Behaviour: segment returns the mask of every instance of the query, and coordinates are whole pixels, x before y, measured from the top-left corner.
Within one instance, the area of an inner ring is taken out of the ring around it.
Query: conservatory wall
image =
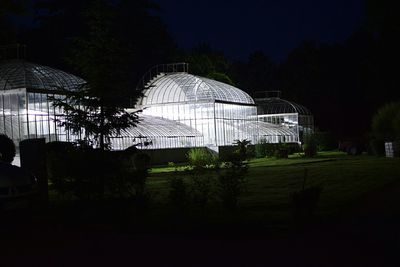
[[[308,134],[312,134],[314,131],[314,120],[313,116],[309,115],[299,115],[299,130],[301,135]]]
[[[145,83],[144,96],[140,99],[138,108],[143,110],[139,117],[142,121],[134,127],[124,130],[121,136],[111,138],[112,149],[120,150],[134,145],[142,149],[182,148],[187,147],[209,147],[230,146],[237,140],[248,139],[254,144],[262,140],[266,140],[271,143],[299,141],[299,132],[305,132],[312,128],[313,123],[312,118],[296,113],[285,114],[276,108],[264,115],[257,116],[257,109],[253,99],[246,93],[238,88],[216,81],[182,72],[176,73],[161,73]],[[10,136],[18,146],[20,140],[32,138],[45,138],[46,142],[55,141],[71,141],[82,140],[84,136],[84,129],[77,135],[72,134],[60,125],[66,115],[60,108],[54,107],[51,98],[62,98],[61,91],[66,90],[72,92],[86,85],[85,81],[71,74],[44,66],[23,61],[12,61],[8,62],[0,62],[0,132]],[[268,102],[268,106],[274,107],[272,103]]]
[[[159,117],[140,114],[139,117],[140,123],[135,126],[123,131],[121,137],[115,137],[111,139],[112,147],[115,149],[124,149],[133,145],[140,149],[152,149],[175,148],[200,147],[204,147],[204,138],[202,134],[193,128],[179,122]]]
[[[288,129],[291,134],[289,135],[287,134],[278,136],[274,138],[269,137],[268,139],[273,139],[272,143],[287,142],[300,142],[299,131],[300,130],[299,123],[299,115],[296,113],[285,113],[281,114],[268,114],[258,115],[258,120],[261,122],[265,122],[271,124],[280,126],[284,129]]]
[[[231,103],[213,102],[200,102],[195,103],[180,103],[162,104],[146,107],[143,112],[146,115],[158,116],[179,122],[195,129],[203,135],[204,139],[204,145],[210,147],[217,146],[232,145],[234,140],[241,139],[256,141],[257,133],[250,131],[249,122],[257,120],[256,115],[256,107],[252,105],[243,105]]]
[[[3,133],[12,138],[17,147],[21,140],[36,138],[45,138],[46,142],[57,141],[65,141],[70,142],[81,140],[84,135],[84,128],[79,135],[72,134],[59,124],[65,117],[65,113],[60,108],[54,107],[49,97],[60,98],[64,96],[35,92],[28,92],[24,89],[10,90],[0,92],[0,133]],[[135,127],[134,127],[123,132],[120,137],[111,137],[111,144],[113,149],[120,150],[135,145],[139,148],[146,149],[175,148],[184,147],[199,147],[204,146],[204,139],[203,135],[194,129],[178,123],[164,119],[163,121],[147,118]],[[198,121],[203,123],[205,119]]]
[[[21,140],[36,138],[45,138],[46,142],[55,141],[73,141],[78,139],[82,136],[76,136],[71,134],[58,124],[57,120],[61,121],[65,116],[63,112],[58,108],[53,107],[52,103],[49,99],[49,94],[34,92],[28,92],[24,89],[20,89],[16,90],[8,90],[0,93],[0,109],[2,113],[0,115],[0,132],[5,134],[14,140],[17,146]],[[54,97],[61,97],[63,96],[51,95]]]

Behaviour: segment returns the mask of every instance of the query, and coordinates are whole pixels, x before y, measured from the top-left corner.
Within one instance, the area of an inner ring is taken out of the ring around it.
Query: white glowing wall
[[[209,146],[215,146],[232,145],[235,139],[247,139],[255,141],[257,133],[249,131],[249,122],[256,120],[256,107],[249,105],[230,104],[214,102],[215,103],[192,103],[160,104],[148,107],[142,112],[147,115],[157,116],[176,121],[193,128],[200,132],[204,137],[204,145]]]
[[[76,140],[79,136],[72,136],[68,134],[63,127],[60,127],[56,122],[55,117],[60,118],[63,116],[63,112],[59,109],[53,107],[51,102],[48,99],[48,94],[26,92],[26,90],[9,90],[0,94],[0,132],[5,134],[14,140],[17,145],[22,140],[32,138],[45,138],[46,142],[55,141],[69,141]]]

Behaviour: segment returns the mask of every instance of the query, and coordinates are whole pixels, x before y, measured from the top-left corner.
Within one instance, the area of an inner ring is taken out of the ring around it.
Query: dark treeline
[[[113,1],[102,0],[98,1],[88,0],[63,0],[51,1],[39,0],[34,2],[33,13],[35,25],[31,27],[26,27],[18,32],[19,41],[28,45],[27,59],[43,64],[61,68],[68,71],[74,72],[79,75],[69,62],[71,58],[76,57],[70,53],[76,52],[76,41],[87,38],[92,34],[87,23],[88,12],[96,12],[92,6],[103,5],[107,7],[110,16],[102,15],[105,19],[110,19],[110,27],[113,34],[111,37],[124,53],[120,55],[129,66],[129,78],[136,83],[146,70],[156,64],[173,61],[176,53],[176,47],[173,39],[168,32],[165,25],[161,22],[160,18],[150,14],[155,13],[160,8],[149,0],[139,0],[131,1],[127,0]],[[110,68],[110,72],[115,71]]]
[[[380,105],[400,98],[398,78],[398,65],[400,61],[399,40],[400,19],[390,1],[365,0],[366,19],[364,25],[344,42],[339,44],[327,44],[307,41],[292,51],[284,61],[278,64],[272,61],[262,51],[255,51],[245,60],[240,61],[229,59],[206,44],[201,44],[190,50],[178,49],[166,27],[157,15],[160,8],[150,0],[135,1],[104,1],[111,3],[110,11],[117,14],[113,26],[114,37],[125,46],[130,78],[136,83],[147,69],[156,64],[178,61],[190,62],[190,72],[232,84],[254,95],[255,91],[281,90],[283,97],[307,106],[314,113],[317,127],[321,130],[333,132],[338,139],[353,138],[360,138],[368,133],[372,116]],[[25,10],[10,0],[1,0],[0,9],[1,44],[18,42],[28,44],[28,59],[40,63],[64,69],[79,74],[67,61],[77,38],[91,34],[85,26],[85,15],[91,0],[35,1],[34,14],[29,14],[29,8]],[[35,16],[36,26],[17,29],[6,18],[10,15]]]
[[[214,51],[209,47],[202,45],[192,50],[188,61],[192,63],[191,70],[199,74],[209,76],[213,73],[224,73],[238,87],[253,95],[256,91],[281,90],[284,98],[298,102],[310,108],[315,117],[317,127],[323,131],[330,131],[339,139],[359,139],[368,137],[371,122],[371,118],[379,107],[388,102],[400,99],[399,80],[397,73],[400,56],[399,43],[400,20],[391,1],[365,0],[366,19],[363,26],[355,32],[344,43],[329,44],[306,41],[291,52],[285,60],[278,64],[272,61],[262,51],[256,51],[250,55],[247,60],[241,61],[230,60],[224,57],[222,52]]]

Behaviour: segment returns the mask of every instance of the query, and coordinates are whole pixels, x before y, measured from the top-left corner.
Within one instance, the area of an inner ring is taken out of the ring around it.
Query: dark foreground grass
[[[195,220],[207,223],[222,223],[259,224],[267,226],[286,225],[291,222],[291,194],[295,191],[301,190],[303,182],[304,170],[308,171],[307,185],[322,185],[323,189],[318,207],[317,216],[322,219],[334,218],[341,212],[367,194],[395,182],[400,182],[400,159],[381,158],[368,156],[359,156],[353,157],[338,153],[325,153],[314,159],[307,159],[296,157],[286,160],[258,159],[249,162],[249,169],[247,177],[247,191],[240,199],[240,211],[233,217],[219,207],[217,202],[213,202],[199,218],[196,210],[186,211],[195,216]],[[149,180],[149,189],[155,193],[155,201],[159,203],[166,203],[168,194],[168,179],[178,175],[190,182],[190,174],[183,172],[159,171],[153,172]],[[163,218],[162,213],[167,213],[169,208],[165,208],[159,213],[153,213],[154,218]],[[212,171],[205,175],[214,175]]]
[[[81,201],[60,200],[57,196],[52,196],[51,207],[51,214],[55,219],[68,225],[87,225],[92,230],[94,224],[114,228],[119,226],[135,231],[188,232],[230,229],[271,229],[266,232],[285,233],[292,223],[291,194],[302,189],[304,172],[307,168],[308,177],[306,185],[322,185],[323,189],[317,211],[317,220],[329,221],[339,217],[340,213],[356,203],[365,196],[372,192],[381,190],[386,186],[396,182],[400,184],[400,158],[392,159],[367,156],[350,156],[340,153],[321,153],[317,158],[307,159],[297,155],[285,160],[267,159],[257,159],[249,162],[246,192],[239,198],[239,209],[234,213],[226,211],[219,200],[215,197],[210,199],[209,204],[203,208],[189,202],[183,209],[170,204],[168,198],[170,189],[169,180],[174,177],[182,177],[186,182],[190,183],[194,173],[183,171],[172,171],[167,168],[158,168],[150,173],[147,185],[151,196],[151,201],[143,208],[138,208],[133,200],[116,200],[90,201],[86,203]],[[216,179],[217,174],[214,170],[205,171],[204,176],[210,176]]]

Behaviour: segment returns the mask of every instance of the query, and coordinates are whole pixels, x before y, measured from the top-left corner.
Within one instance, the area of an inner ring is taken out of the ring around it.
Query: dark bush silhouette
[[[78,147],[69,143],[55,142],[47,144],[48,162],[48,171],[49,179],[52,184],[52,188],[62,196],[67,196],[82,199],[133,199],[142,204],[147,201],[148,195],[146,191],[146,183],[150,161],[148,156],[135,150],[123,151],[104,151],[97,149]]]
[[[202,174],[198,172],[194,172],[192,177],[191,178],[191,182],[190,187],[191,185],[191,196],[193,203],[203,209],[206,207],[212,197],[214,192],[213,187],[215,185],[215,181],[213,176],[209,173]]]
[[[174,177],[169,180],[169,185],[170,189],[168,197],[171,204],[179,210],[180,210],[184,209],[188,202],[189,197],[188,194],[188,186],[186,182],[180,177]]]
[[[0,161],[2,161],[8,163],[12,163],[16,154],[16,150],[14,142],[7,136],[3,134],[0,134]]]
[[[234,143],[237,147],[238,152],[242,161],[246,160],[248,156],[248,147],[251,143],[251,141],[246,139],[242,139],[244,140],[235,140]]]
[[[372,120],[372,129],[374,137],[378,140],[387,141],[392,141],[400,139],[400,102],[395,102],[387,104],[380,108],[374,116]]]
[[[317,141],[314,134],[310,134],[306,136],[305,135],[305,139],[303,148],[305,157],[315,157],[317,154],[318,147],[317,145]]]
[[[301,191],[297,191],[292,194],[293,214],[293,218],[295,222],[299,225],[303,225],[311,222],[314,216],[317,205],[319,201],[320,195],[323,189],[321,185],[314,185],[306,187],[306,183],[308,175],[308,171],[309,170],[305,169],[304,174],[302,190]]]
[[[239,198],[245,190],[246,186],[246,176],[248,168],[247,164],[242,161],[242,155],[240,155],[240,151],[236,151],[230,155],[230,160],[224,164],[227,168],[219,173],[217,183],[217,196],[222,202],[224,207],[229,211],[233,212],[237,210],[239,201]]]

